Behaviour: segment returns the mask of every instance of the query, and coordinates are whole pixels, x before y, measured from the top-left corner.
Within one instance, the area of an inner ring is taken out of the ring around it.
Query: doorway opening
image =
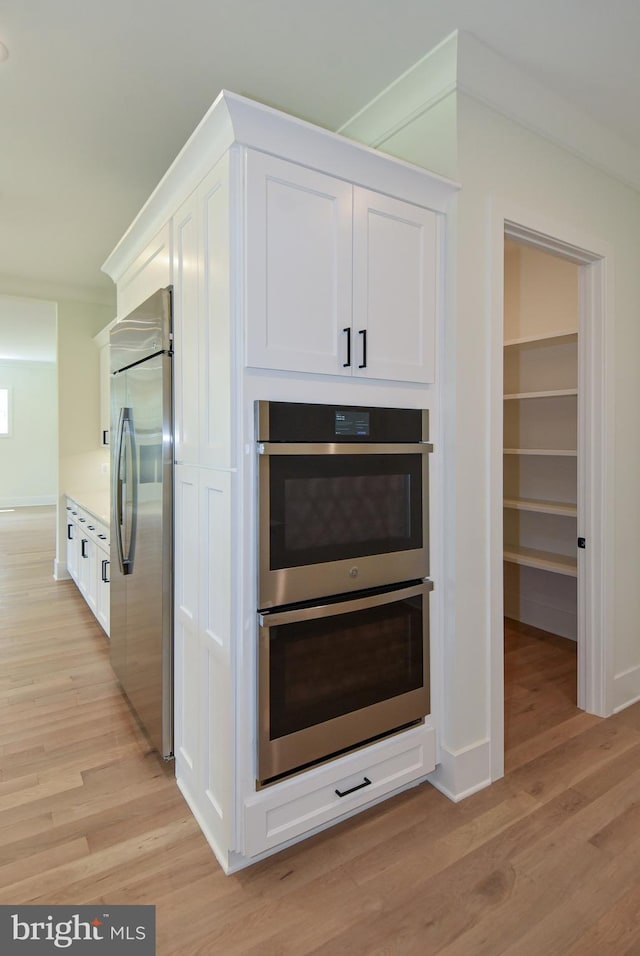
[[[607,636],[612,634],[611,528],[612,496],[609,464],[612,459],[612,329],[606,318],[612,307],[612,287],[606,283],[611,249],[571,228],[550,224],[534,214],[512,216],[496,205],[493,231],[491,393],[492,422],[491,463],[491,726],[492,780],[504,774],[505,732],[505,617],[516,634],[507,634],[508,642],[538,641],[568,651],[562,663],[551,664],[550,675],[558,683],[557,707],[578,708],[603,717],[612,712],[612,661]],[[531,648],[520,656],[524,660],[533,655]],[[529,725],[542,730],[542,720]]]
[[[571,260],[507,238],[504,245],[503,368],[503,492],[505,656],[505,749],[507,753],[533,735],[574,714],[577,706],[578,618],[578,516],[577,493],[579,368],[579,266]]]
[[[2,455],[2,468],[0,472],[0,509],[54,505],[57,500],[58,470],[58,421],[56,341],[57,333],[57,310],[54,302],[0,294],[0,440]]]

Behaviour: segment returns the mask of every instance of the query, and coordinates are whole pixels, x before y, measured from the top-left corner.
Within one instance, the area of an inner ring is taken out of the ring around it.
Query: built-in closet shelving
[[[505,261],[504,421],[504,520],[505,614],[568,637],[576,637],[577,519],[577,463],[578,347],[577,266],[528,247],[507,243]]]

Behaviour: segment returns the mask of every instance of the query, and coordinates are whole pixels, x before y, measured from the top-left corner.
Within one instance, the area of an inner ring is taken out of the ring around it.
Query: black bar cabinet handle
[[[341,798],[353,793],[369,785],[373,782],[365,776],[363,782],[347,790],[343,791],[336,789],[335,792]]]
[[[73,535],[72,533],[73,525],[72,523],[68,523],[67,528],[67,536],[68,540],[73,540]]]
[[[347,334],[347,362],[343,363],[343,367],[349,367],[351,364],[351,327],[343,328],[343,332]]]
[[[362,336],[362,354],[363,362],[357,367],[362,368],[367,368],[367,329],[364,330],[359,330],[359,335]]]
[[[82,539],[81,544],[81,556],[84,558],[88,558],[88,556],[85,550],[85,546],[87,545],[88,541],[87,539]]]
[[[106,572],[107,567],[111,562],[107,559],[103,559],[101,563],[102,567],[102,582],[106,584],[106,583],[110,583],[110,579],[107,576],[107,570]]]

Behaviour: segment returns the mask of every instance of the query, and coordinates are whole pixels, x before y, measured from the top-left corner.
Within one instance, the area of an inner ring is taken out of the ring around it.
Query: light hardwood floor
[[[575,656],[569,644],[526,628],[507,627],[507,776],[500,782],[455,806],[429,785],[420,786],[232,877],[224,877],[175,786],[171,772],[150,753],[119,692],[109,666],[107,641],[71,582],[53,582],[53,514],[49,508],[0,515],[0,903],[147,903],[157,905],[158,956],[270,956],[406,954],[568,956],[640,954],[640,705],[603,722],[575,708]]]

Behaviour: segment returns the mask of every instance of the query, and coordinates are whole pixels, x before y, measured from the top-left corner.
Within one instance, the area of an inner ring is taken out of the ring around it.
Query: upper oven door
[[[428,550],[428,454],[432,446],[427,443],[395,444],[344,444],[266,443],[259,445],[259,608],[263,609],[320,597],[426,577],[429,573]]]

